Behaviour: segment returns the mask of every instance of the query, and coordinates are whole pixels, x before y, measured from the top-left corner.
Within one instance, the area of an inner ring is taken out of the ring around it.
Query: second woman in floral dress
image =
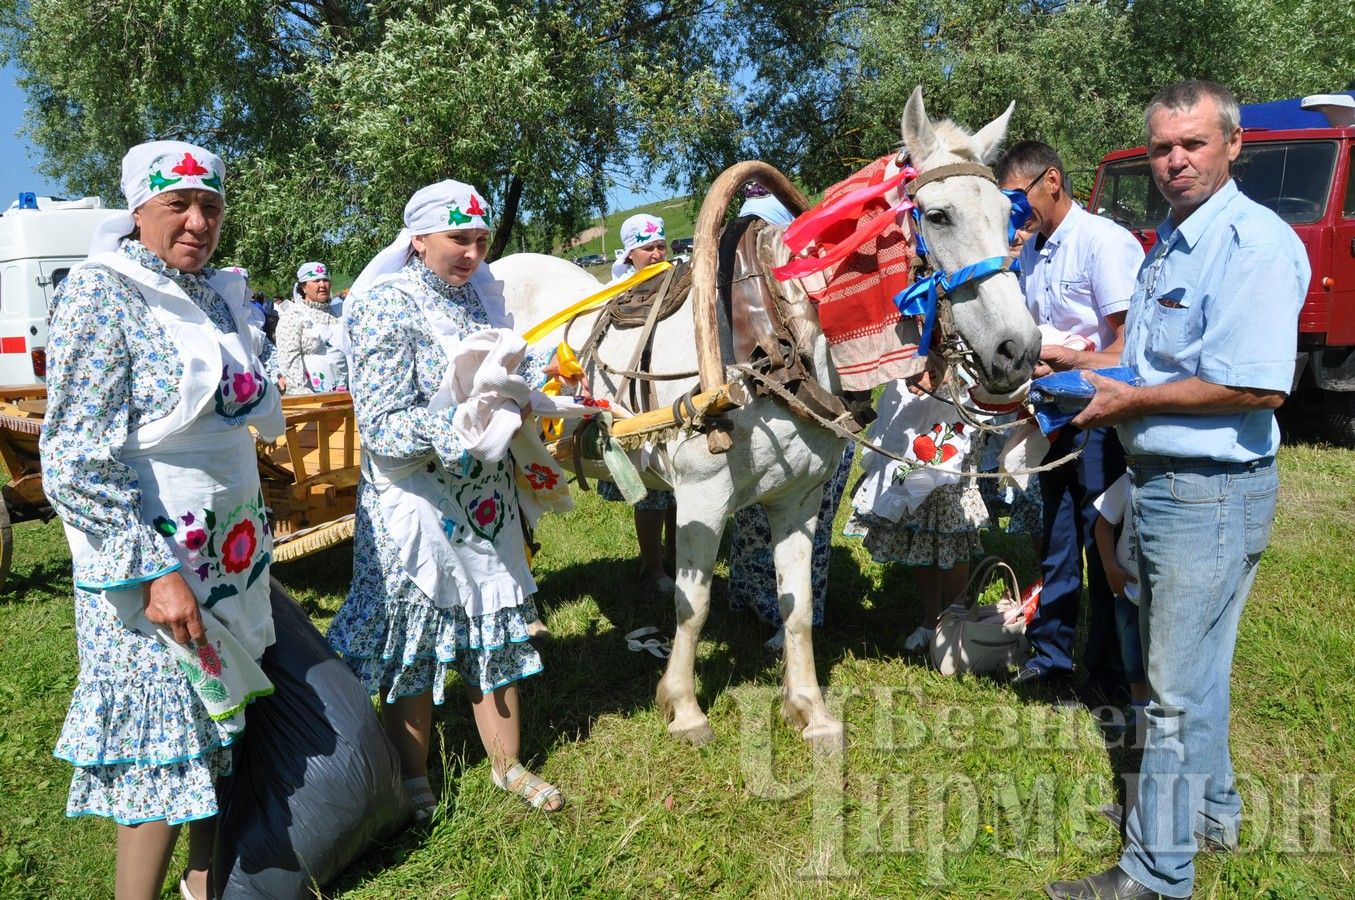
[[[353,581],[348,598],[330,627],[329,640],[368,689],[383,696],[383,723],[400,756],[406,783],[420,817],[431,816],[435,803],[426,773],[434,704],[443,703],[445,680],[451,669],[462,675],[495,783],[538,808],[553,812],[564,806],[562,794],[519,764],[520,720],[517,681],[543,671],[540,656],[528,642],[528,624],[538,617],[530,597],[536,591],[526,558],[520,507],[509,462],[484,462],[467,452],[453,425],[453,409],[435,401],[458,343],[473,332],[511,324],[494,281],[482,267],[490,232],[486,203],[477,190],[460,182],[444,181],[417,191],[404,209],[405,230],[367,266],[354,284],[345,317],[350,356],[350,387],[365,457],[356,520]],[[519,372],[533,385],[543,379],[542,359],[530,358]]]

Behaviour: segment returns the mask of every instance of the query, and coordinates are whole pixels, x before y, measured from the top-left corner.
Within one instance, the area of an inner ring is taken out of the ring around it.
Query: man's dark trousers
[[[1090,678],[1123,683],[1123,669],[1114,614],[1114,601],[1092,534],[1097,515],[1092,503],[1125,472],[1124,452],[1113,428],[1101,428],[1084,431],[1067,425],[1056,436],[1045,459],[1046,464],[1083,446],[1083,452],[1076,460],[1039,475],[1044,506],[1044,556],[1041,567],[1044,581],[1039,608],[1027,631],[1035,655],[1029,663],[1049,673],[1070,673],[1081,598],[1084,550],[1090,598],[1090,618],[1083,659]]]

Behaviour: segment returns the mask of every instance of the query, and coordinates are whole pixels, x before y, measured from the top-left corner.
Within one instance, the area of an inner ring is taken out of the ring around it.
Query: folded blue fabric
[[[1050,374],[1032,382],[1029,397],[1035,409],[1036,418],[1042,432],[1047,435],[1066,425],[1082,411],[1095,393],[1095,387],[1085,378],[1086,370],[1071,370]],[[1136,386],[1143,383],[1132,368],[1120,366],[1093,370],[1096,374]]]

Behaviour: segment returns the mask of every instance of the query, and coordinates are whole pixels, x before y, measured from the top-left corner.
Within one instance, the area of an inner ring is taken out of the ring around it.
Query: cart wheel
[[[12,535],[11,520],[7,502],[0,496],[0,591],[3,591],[7,578],[12,560]]]

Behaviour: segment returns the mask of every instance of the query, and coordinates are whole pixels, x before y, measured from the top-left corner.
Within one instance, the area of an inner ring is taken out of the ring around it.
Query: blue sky
[[[28,143],[16,134],[23,122],[23,116],[26,105],[24,95],[15,82],[18,72],[11,66],[7,66],[0,73],[0,124],[0,173],[0,209],[7,208],[22,190],[46,195],[61,194],[58,186],[36,172],[37,162]]]

